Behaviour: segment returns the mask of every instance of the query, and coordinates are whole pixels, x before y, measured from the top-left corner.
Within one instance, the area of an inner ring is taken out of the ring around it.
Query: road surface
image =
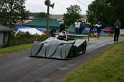
[[[77,68],[81,65],[83,64],[92,58],[98,53],[102,51],[102,50],[107,48],[111,46],[112,43],[113,45],[113,38],[105,37],[103,38],[91,38],[89,42],[88,43],[87,49],[86,53],[79,56],[75,57],[70,60],[60,60],[52,59],[38,58],[28,57],[30,53],[30,49],[25,51],[18,52],[9,54],[8,56],[1,57],[0,60],[0,82],[60,82],[58,81],[64,78],[69,72]],[[120,42],[122,40],[124,40],[124,38],[120,38]]]

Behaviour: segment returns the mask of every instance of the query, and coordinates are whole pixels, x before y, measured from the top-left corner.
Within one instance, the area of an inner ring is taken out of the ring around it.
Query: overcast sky
[[[87,6],[93,1],[95,0],[49,0],[52,2],[50,3],[55,3],[53,10],[51,7],[50,10],[50,14],[62,14],[66,13],[66,8],[70,7],[70,5],[77,5],[75,4],[79,5],[82,10],[82,14],[86,14],[86,10],[88,10],[88,7]],[[29,10],[31,12],[47,12],[47,7],[48,6],[44,5],[44,1],[46,0],[26,0],[25,5],[27,10]],[[78,2],[79,1],[81,2]]]

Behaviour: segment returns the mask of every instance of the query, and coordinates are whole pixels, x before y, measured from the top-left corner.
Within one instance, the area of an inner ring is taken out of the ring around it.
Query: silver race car
[[[78,39],[80,40],[66,41],[57,39],[53,37],[51,37],[42,42],[35,41],[32,46],[31,52],[30,56],[33,57],[41,57],[48,58],[63,59],[69,59],[75,56],[82,54],[86,52],[87,43],[86,40]]]

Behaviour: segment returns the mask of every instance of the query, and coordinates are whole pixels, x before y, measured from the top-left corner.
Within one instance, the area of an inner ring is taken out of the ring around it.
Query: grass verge
[[[124,34],[119,35],[122,37],[124,37]]]
[[[97,55],[96,57],[92,59],[84,65],[83,65],[78,69],[74,70],[72,73],[71,72],[69,76],[62,81],[60,82],[124,82],[124,42],[119,42],[121,43],[115,44],[110,48]]]
[[[3,56],[5,56],[5,54],[13,52],[15,52],[23,50],[30,48],[31,48],[32,44],[26,44],[18,46],[13,46],[5,48],[1,48],[0,51],[0,57]]]

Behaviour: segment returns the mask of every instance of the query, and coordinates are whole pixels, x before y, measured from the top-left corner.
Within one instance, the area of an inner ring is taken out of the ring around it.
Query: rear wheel
[[[86,48],[87,44],[85,43],[82,47],[82,53],[85,53],[86,52]]]
[[[68,58],[72,58],[75,54],[74,55],[74,50],[72,46],[69,52]]]

